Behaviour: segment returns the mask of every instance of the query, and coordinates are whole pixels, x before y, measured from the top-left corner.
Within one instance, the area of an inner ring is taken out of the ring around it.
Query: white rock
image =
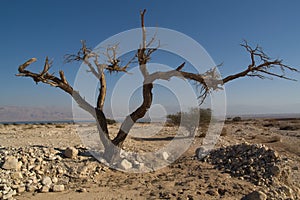
[[[145,166],[145,164],[143,163],[139,163],[139,169],[143,169]]]
[[[3,195],[2,199],[4,200],[9,199],[11,199],[15,194],[16,196],[16,191],[14,190],[10,190],[7,194]]]
[[[17,189],[18,194],[19,193],[21,193],[25,192],[26,189],[25,186],[19,186]]]
[[[32,185],[28,185],[26,188],[26,191],[29,192],[34,192],[37,188],[37,187]]]
[[[14,172],[11,174],[11,178],[15,180],[18,179],[22,179],[23,177],[21,172]]]
[[[36,184],[41,181],[42,177],[38,176],[36,177],[32,177],[32,181],[35,185]]]
[[[64,169],[60,168],[56,168],[58,169],[56,170],[58,174],[63,174],[65,172]]]
[[[50,186],[52,183],[52,181],[50,177],[46,176],[42,179],[42,184],[45,186]]]
[[[200,148],[196,149],[196,155],[198,159],[202,159],[206,157],[209,152],[206,148],[202,147],[198,147]]]
[[[41,193],[45,193],[49,192],[50,187],[48,186],[43,186],[40,191]]]
[[[20,170],[22,165],[22,163],[21,161],[19,162],[18,163],[18,159],[12,156],[9,156],[5,158],[5,161],[3,165],[2,166],[3,169],[8,170]]]
[[[65,188],[64,185],[54,185],[53,188],[53,192],[60,192],[64,191]]]
[[[105,165],[108,166],[109,166],[109,164],[105,159],[101,158],[98,160]]]
[[[125,159],[124,158],[121,162],[121,168],[125,170],[128,170],[132,168],[132,163]]]
[[[163,152],[162,155],[163,159],[166,160],[169,158],[169,154],[167,152]]]
[[[53,177],[52,179],[52,183],[57,183],[58,182],[58,178],[57,177]]]

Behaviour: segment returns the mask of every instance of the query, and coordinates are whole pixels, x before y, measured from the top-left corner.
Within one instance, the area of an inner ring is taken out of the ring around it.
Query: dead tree
[[[217,72],[217,67],[213,68],[202,74],[192,73],[183,70],[185,63],[183,63],[169,71],[158,71],[150,74],[147,68],[147,64],[151,56],[159,47],[150,49],[150,45],[154,42],[154,37],[148,42],[146,38],[146,30],[144,22],[145,9],[140,13],[142,36],[141,45],[131,60],[126,64],[122,66],[117,54],[117,45],[112,46],[107,48],[105,54],[107,58],[107,62],[103,63],[99,63],[99,55],[91,49],[87,47],[85,41],[82,41],[82,46],[79,52],[73,55],[67,55],[65,61],[68,62],[79,61],[86,64],[89,71],[96,77],[100,84],[97,105],[94,106],[89,103],[80,95],[79,91],[75,91],[72,86],[68,83],[63,71],[59,71],[59,76],[49,73],[49,69],[52,64],[47,57],[42,72],[36,73],[27,70],[28,66],[38,59],[32,58],[23,64],[19,66],[17,76],[31,77],[37,83],[41,82],[61,89],[72,96],[72,97],[82,109],[89,113],[95,118],[98,123],[98,127],[100,139],[103,144],[105,151],[104,156],[107,160],[111,159],[117,148],[121,148],[124,141],[135,122],[145,116],[152,103],[152,93],[153,83],[157,80],[169,80],[174,77],[178,77],[196,82],[201,89],[198,97],[203,101],[211,91],[217,90],[226,83],[235,79],[248,76],[251,77],[257,77],[261,79],[276,77],[289,80],[294,80],[285,75],[286,70],[298,73],[297,69],[284,64],[281,60],[276,59],[274,60],[267,56],[259,46],[252,48],[245,40],[241,45],[250,55],[251,62],[245,70],[235,74],[226,77],[222,79]],[[140,71],[143,77],[142,99],[142,104],[133,112],[126,117],[120,128],[116,137],[111,139],[109,133],[105,115],[103,110],[106,94],[106,72],[121,72],[126,73],[132,62],[138,62]],[[281,73],[273,72],[273,70],[281,69]]]

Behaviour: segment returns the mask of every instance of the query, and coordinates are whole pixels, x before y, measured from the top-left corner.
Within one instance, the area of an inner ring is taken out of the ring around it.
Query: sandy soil
[[[226,173],[217,169],[212,165],[200,161],[195,158],[195,151],[202,143],[203,137],[196,137],[194,142],[190,147],[180,158],[170,165],[166,167],[153,172],[145,173],[127,173],[114,170],[106,167],[91,158],[85,158],[81,161],[75,162],[79,165],[83,165],[87,163],[96,163],[96,165],[103,166],[101,172],[91,178],[85,177],[70,181],[64,192],[34,193],[26,192],[14,198],[19,199],[107,199],[216,199],[240,199],[247,194],[255,190],[261,190],[267,193],[268,189],[266,186],[259,186],[237,177],[233,177]],[[299,167],[300,159],[300,129],[296,130],[279,130],[282,129],[291,129],[286,127],[299,127],[300,120],[260,120],[250,120],[238,122],[229,122],[225,124],[223,132],[225,134],[219,138],[216,148],[245,142],[263,144],[277,151],[284,160],[286,165],[292,170],[288,181],[289,187],[293,188],[293,192],[300,192],[299,187],[300,171]],[[88,129],[90,125],[54,124],[45,124],[43,125],[0,125],[0,147],[22,147],[37,146],[63,149],[67,147],[76,146],[84,146],[77,133],[78,129]],[[163,130],[149,139],[137,139],[130,137],[125,144],[125,149],[136,151],[152,151],[170,143],[170,137],[176,132],[176,128],[172,127],[164,127]],[[137,133],[147,126],[147,124],[137,124],[132,131]],[[110,125],[112,132],[116,133],[119,125]],[[87,191],[80,192],[83,189]]]

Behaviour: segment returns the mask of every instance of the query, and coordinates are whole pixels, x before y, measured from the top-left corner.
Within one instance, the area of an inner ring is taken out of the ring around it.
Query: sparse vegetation
[[[112,125],[117,123],[116,120],[112,119],[108,119],[110,118],[106,119],[106,121],[108,125]]]
[[[176,126],[182,125],[183,126],[191,133],[192,135],[196,128],[201,127],[201,132],[204,133],[199,136],[205,136],[205,131],[208,125],[212,119],[212,113],[211,109],[210,109],[191,108],[189,111],[185,112],[178,112],[174,114],[167,115],[167,123]],[[198,122],[194,121],[198,119],[199,120]]]
[[[273,123],[267,123],[262,125],[265,127],[275,127],[277,125]]]
[[[54,126],[57,128],[65,128],[65,125],[63,124],[58,124]]]
[[[233,118],[232,119],[233,122],[237,122],[242,121],[242,118],[238,116]]]
[[[300,126],[298,125],[282,125],[282,127],[281,125],[279,129],[282,130],[288,130],[292,131],[299,130],[300,128]]]
[[[182,123],[184,125],[188,126],[189,122],[193,122],[195,118],[196,119],[199,119],[199,121],[198,125],[200,126],[200,125],[209,123],[211,121],[212,115],[211,109],[206,109],[192,108],[187,112],[178,112],[174,114],[171,114],[167,115],[167,121],[168,123],[173,125],[178,126]],[[181,120],[182,118],[182,122]]]

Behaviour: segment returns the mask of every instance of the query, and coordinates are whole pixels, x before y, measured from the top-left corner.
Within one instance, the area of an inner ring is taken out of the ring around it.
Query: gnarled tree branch
[[[98,124],[98,129],[100,134],[100,138],[106,148],[110,148],[111,145],[109,140],[107,139],[109,138],[108,134],[108,130],[105,116],[101,109],[97,108],[95,108],[88,103],[79,93],[79,92],[74,90],[68,83],[63,71],[62,70],[59,72],[60,76],[60,78],[57,77],[49,73],[48,71],[51,65],[48,58],[46,58],[43,71],[40,73],[34,73],[25,69],[34,62],[38,61],[37,60],[36,58],[32,58],[20,66],[19,67],[19,74],[16,75],[18,76],[31,77],[36,83],[41,82],[61,89],[72,96],[72,97],[75,101],[81,108],[89,113],[97,120]]]
[[[243,71],[233,75],[228,76],[223,79],[223,84],[238,78],[248,76],[253,77],[257,77],[262,79],[276,77],[288,80],[297,81],[294,79],[290,78],[285,75],[285,71],[288,70],[294,72],[299,72],[298,69],[289,66],[285,64],[284,65],[282,60],[274,59],[272,59],[263,51],[261,47],[257,46],[253,49],[252,47],[248,45],[247,41],[243,41],[245,42],[240,45],[246,49],[246,51],[250,53],[251,63],[246,70]],[[275,72],[271,72],[271,70],[279,70],[277,69],[281,70],[281,74],[279,74]]]
[[[89,104],[85,99],[80,96],[79,92],[74,90],[68,83],[63,71],[60,71],[60,78],[57,77],[49,73],[48,71],[50,67],[49,63],[48,58],[46,58],[44,68],[42,72],[40,73],[34,73],[25,69],[34,62],[38,61],[37,60],[36,58],[32,58],[23,64],[19,66],[19,74],[15,75],[18,76],[31,77],[36,83],[41,82],[42,82],[51,86],[57,87],[61,89],[67,93],[71,95],[81,108],[83,109],[95,117],[96,116],[94,107]]]

